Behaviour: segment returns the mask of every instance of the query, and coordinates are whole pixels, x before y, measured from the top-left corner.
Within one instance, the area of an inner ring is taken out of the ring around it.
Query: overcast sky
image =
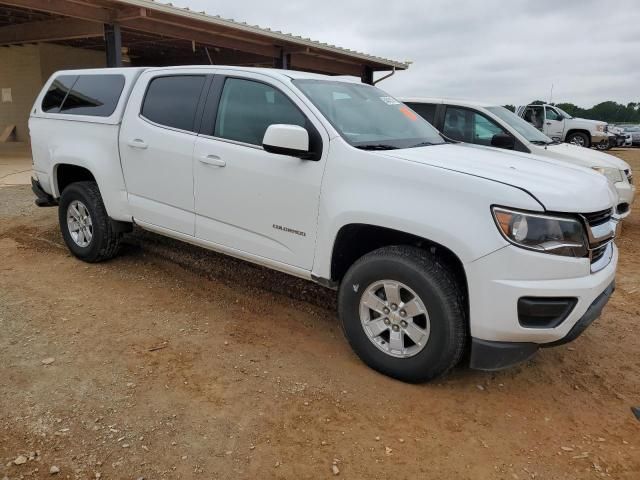
[[[255,0],[238,0],[219,2],[200,0],[173,0],[173,4],[233,19],[396,60],[413,62],[410,68],[378,85],[395,96],[436,96],[475,99],[504,104],[520,104],[536,99],[548,100],[553,83],[553,102],[572,102],[585,107],[607,100],[640,102],[640,0],[618,0],[610,2],[601,0],[401,0],[297,0],[284,2]]]

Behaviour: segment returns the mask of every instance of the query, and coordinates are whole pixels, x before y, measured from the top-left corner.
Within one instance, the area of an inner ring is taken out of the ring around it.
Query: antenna
[[[552,103],[553,97],[553,91],[554,85],[552,82],[551,87],[549,101],[550,105]]]

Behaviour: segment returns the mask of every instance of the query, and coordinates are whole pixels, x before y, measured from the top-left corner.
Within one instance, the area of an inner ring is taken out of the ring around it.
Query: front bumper
[[[532,357],[540,348],[552,347],[568,343],[574,340],[584,332],[601,314],[604,307],[608,302],[615,289],[615,282],[612,282],[593,302],[582,316],[564,337],[556,341],[543,344],[528,342],[507,342],[489,341],[472,338],[470,366],[474,369],[492,371],[503,369],[522,363]]]
[[[614,282],[619,252],[612,242],[609,255],[600,260],[604,266],[596,272],[591,274],[591,264],[588,258],[572,258],[534,252],[513,246],[508,246],[466,265],[469,295],[470,328],[476,352],[471,354],[475,365],[485,365],[479,360],[484,346],[496,343],[534,344],[526,346],[532,355],[538,347],[560,341],[568,336],[575,325],[579,324],[597,298]],[[522,326],[519,320],[518,302],[522,297],[571,298],[576,300],[575,305],[563,320],[551,328],[534,328]]]
[[[602,142],[607,142],[608,144],[609,138],[608,133],[606,132],[596,132],[591,134],[591,141],[592,145],[595,145]]]

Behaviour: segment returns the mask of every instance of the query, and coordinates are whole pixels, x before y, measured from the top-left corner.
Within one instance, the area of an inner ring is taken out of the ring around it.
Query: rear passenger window
[[[64,100],[59,113],[105,117],[110,116],[115,110],[119,99],[125,84],[125,79],[123,75],[79,75],[75,83]]]
[[[43,112],[52,113],[59,113],[61,105],[68,92],[75,82],[78,76],[73,75],[61,75],[54,79],[43,99],[41,106]]]
[[[306,118],[296,106],[280,91],[269,85],[255,81],[233,78],[228,78],[225,82],[217,113],[214,136],[227,139],[255,145],[262,145],[263,138],[267,128],[273,124],[291,124],[306,127]]]
[[[407,103],[407,105],[427,121],[433,125],[435,116],[436,106],[435,104],[419,103]]]
[[[195,131],[195,117],[200,97],[206,77],[202,75],[177,75],[154,78],[149,84],[142,107],[141,114],[147,119],[158,124],[186,131]]]

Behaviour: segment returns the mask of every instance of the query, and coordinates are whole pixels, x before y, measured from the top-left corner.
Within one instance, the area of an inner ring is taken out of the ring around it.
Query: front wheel
[[[383,247],[362,257],[348,271],[341,284],[339,294],[339,314],[346,337],[357,355],[371,368],[397,379],[413,383],[431,380],[446,373],[458,363],[464,351],[467,338],[467,325],[460,286],[450,270],[438,262],[434,256],[423,250],[407,246]]]
[[[112,258],[117,254],[121,234],[115,231],[103,203],[97,183],[89,181],[83,181],[70,184],[65,188],[61,195],[59,205],[59,223],[64,240],[71,253],[82,260],[91,263],[98,262]]]
[[[580,132],[574,132],[567,137],[566,142],[578,145],[584,147],[590,147],[590,139],[588,135],[584,133]]]

